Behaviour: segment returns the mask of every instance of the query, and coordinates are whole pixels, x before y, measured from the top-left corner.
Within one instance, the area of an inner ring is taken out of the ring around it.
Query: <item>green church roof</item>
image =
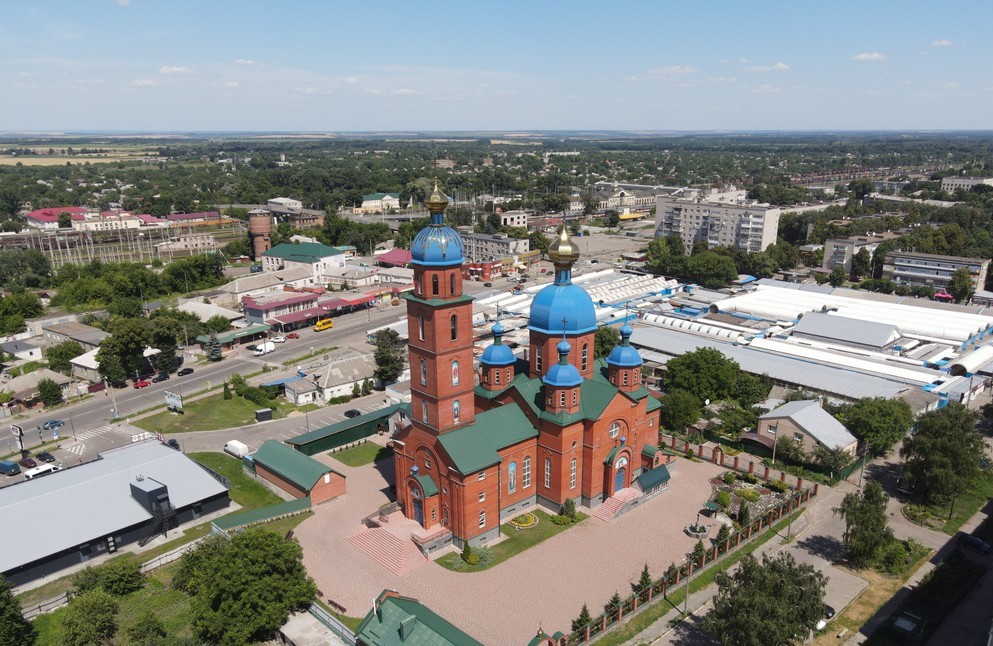
[[[473,424],[439,435],[439,441],[461,474],[470,474],[501,462],[498,450],[538,436],[537,431],[519,407],[514,405],[508,405],[477,413]]]
[[[265,440],[253,457],[256,464],[276,473],[288,481],[309,492],[324,474],[334,471],[330,467],[311,458],[276,440]]]

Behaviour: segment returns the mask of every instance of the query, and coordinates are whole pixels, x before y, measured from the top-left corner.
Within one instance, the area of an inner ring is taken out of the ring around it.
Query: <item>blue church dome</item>
[[[567,356],[572,347],[564,340],[557,345],[560,356],[559,362],[552,366],[542,380],[547,386],[562,387],[571,387],[579,385],[584,381],[577,368],[569,362]]]
[[[579,250],[569,237],[567,230],[563,224],[558,238],[549,246],[547,254],[555,266],[555,281],[538,292],[531,304],[529,329],[548,334],[563,334],[571,335],[591,332],[596,329],[596,318],[593,301],[584,289],[571,283],[571,268],[579,256]]]
[[[424,266],[446,266],[463,264],[464,244],[460,235],[450,227],[444,224],[443,217],[444,210],[448,203],[447,197],[438,189],[437,182],[433,192],[424,203],[431,215],[431,223],[418,232],[411,244],[412,263]]]
[[[480,359],[481,364],[493,366],[507,366],[512,365],[516,362],[516,358],[510,348],[502,343],[502,335],[505,330],[503,325],[498,321],[492,328],[494,339],[493,343],[485,349]]]
[[[614,347],[609,354],[607,358],[608,365],[627,368],[641,366],[643,361],[637,349],[631,346],[629,340],[633,331],[631,327],[626,324],[619,330],[622,338],[621,343]]]

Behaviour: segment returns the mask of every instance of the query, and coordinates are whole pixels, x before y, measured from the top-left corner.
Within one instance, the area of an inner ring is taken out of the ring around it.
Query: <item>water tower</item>
[[[272,247],[271,236],[273,229],[273,215],[267,210],[261,209],[257,209],[249,212],[249,233],[252,249],[253,258],[258,261],[264,253]]]

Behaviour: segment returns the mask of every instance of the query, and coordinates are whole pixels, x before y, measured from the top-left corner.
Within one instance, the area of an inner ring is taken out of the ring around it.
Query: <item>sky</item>
[[[202,131],[377,131],[676,130],[993,130],[993,1],[981,0],[933,2],[766,0],[702,1],[472,0],[450,1],[313,0],[5,0],[0,6],[0,132],[111,131],[179,132]]]

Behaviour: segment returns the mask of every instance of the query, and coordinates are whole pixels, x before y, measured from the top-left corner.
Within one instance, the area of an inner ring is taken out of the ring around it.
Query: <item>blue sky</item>
[[[942,3],[873,1],[604,2],[533,0],[435,2],[247,0],[8,0],[0,16],[0,131],[117,130],[167,131],[230,130],[349,131],[587,129],[606,130],[993,129],[993,40],[989,36],[993,4],[987,0]]]

